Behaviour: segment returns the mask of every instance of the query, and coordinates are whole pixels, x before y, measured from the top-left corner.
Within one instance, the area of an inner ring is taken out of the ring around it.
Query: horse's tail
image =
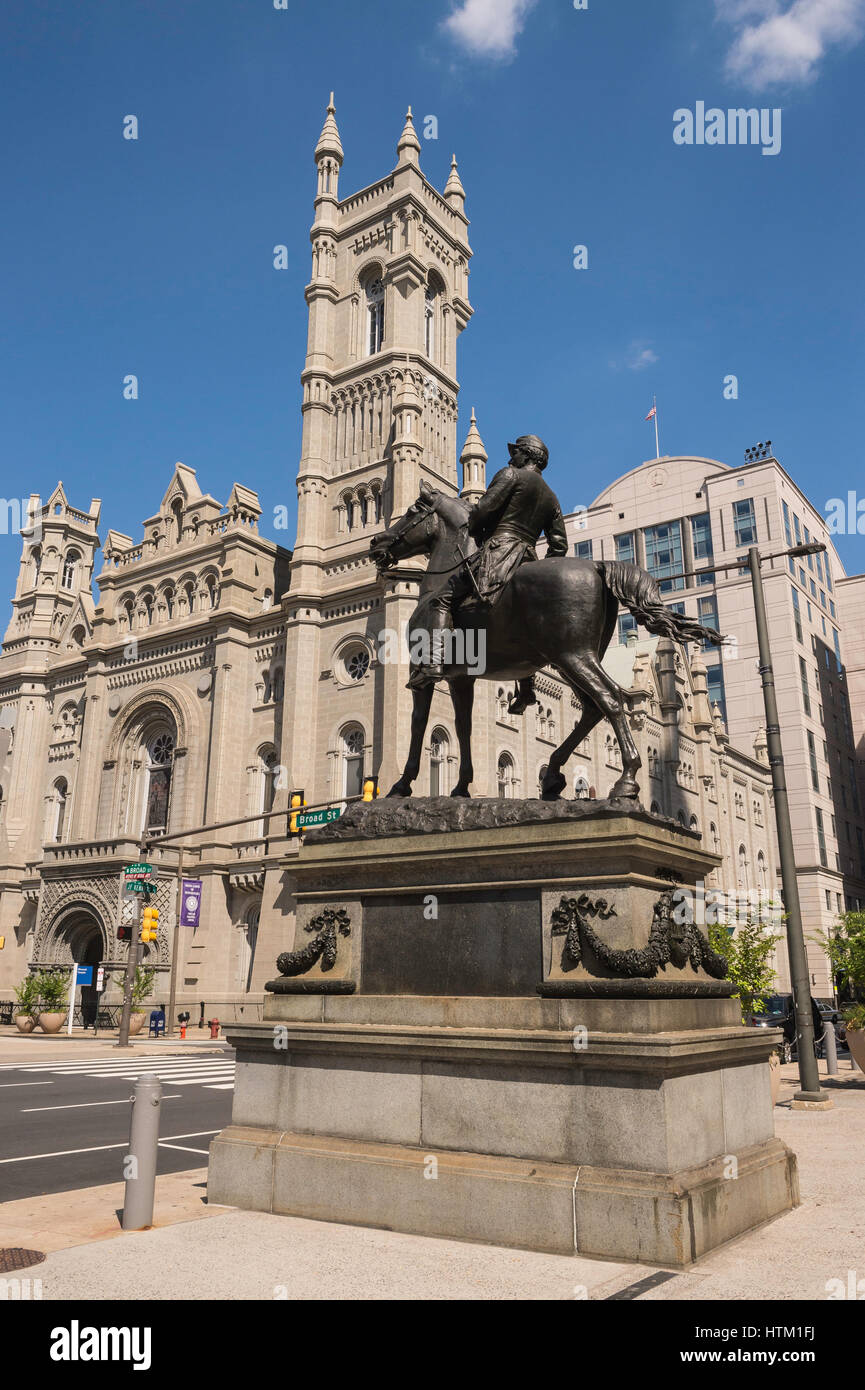
[[[597,561],[595,567],[616,600],[627,608],[636,620],[654,634],[668,637],[679,643],[707,640],[720,646],[725,640],[717,630],[704,626],[692,619],[674,612],[663,603],[658,583],[649,573],[638,566],[624,561]]]

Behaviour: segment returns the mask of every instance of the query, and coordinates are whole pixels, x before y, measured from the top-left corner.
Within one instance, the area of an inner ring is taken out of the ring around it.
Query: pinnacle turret
[[[444,190],[444,198],[459,211],[464,211],[466,193],[459,175],[455,153],[452,157],[451,169],[449,177]]]
[[[421,147],[414,125],[411,106],[408,107],[405,125],[397,149],[398,163],[408,163],[419,164],[419,158]]]
[[[486,491],[486,466],[488,456],[478,429],[474,409],[472,409],[470,427],[460,458],[463,469],[463,486],[461,492],[462,499],[474,505]]]
[[[317,163],[326,158],[334,158],[341,167],[344,157],[344,153],[335,116],[334,93],[331,92],[326,117],[318,143],[315,150],[315,159]]]

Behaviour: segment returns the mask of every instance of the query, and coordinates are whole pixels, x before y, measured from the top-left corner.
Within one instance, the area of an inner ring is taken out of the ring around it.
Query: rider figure
[[[429,665],[417,668],[409,685],[420,686],[443,677],[444,630],[453,628],[453,608],[471,596],[486,607],[492,607],[519,564],[538,559],[534,547],[543,533],[548,541],[547,557],[567,556],[568,542],[561,509],[556,496],[541,477],[549,458],[547,446],[535,435],[525,435],[509,445],[510,463],[496,474],[482,499],[469,511],[468,532],[481,544],[478,554],[460,568],[432,605],[431,659]],[[535,699],[532,677],[520,681],[517,696],[510,704],[511,713],[522,713]]]

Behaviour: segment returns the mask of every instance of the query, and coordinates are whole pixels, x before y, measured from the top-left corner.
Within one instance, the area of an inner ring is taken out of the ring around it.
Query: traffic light
[[[368,803],[379,796],[378,780],[376,776],[364,780],[363,785],[363,801]]]
[[[157,934],[159,911],[157,907],[146,906],[143,910],[141,921],[141,943],[155,942],[157,939]]]
[[[132,934],[132,928],[130,924],[118,924],[116,935],[118,941],[130,941]]]
[[[293,812],[289,819],[289,833],[292,835],[298,835],[297,820],[297,811],[305,805],[304,792],[302,791],[291,792],[290,803]]]

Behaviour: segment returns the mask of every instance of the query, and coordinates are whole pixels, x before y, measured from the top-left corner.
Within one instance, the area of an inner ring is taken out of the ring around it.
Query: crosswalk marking
[[[171,1084],[199,1085],[222,1089],[233,1089],[235,1074],[235,1061],[221,1056],[197,1057],[177,1055],[162,1060],[158,1058],[90,1060],[75,1059],[34,1063],[16,1069],[28,1073],[51,1074],[59,1077],[80,1076],[136,1081],[140,1076],[152,1075]]]

